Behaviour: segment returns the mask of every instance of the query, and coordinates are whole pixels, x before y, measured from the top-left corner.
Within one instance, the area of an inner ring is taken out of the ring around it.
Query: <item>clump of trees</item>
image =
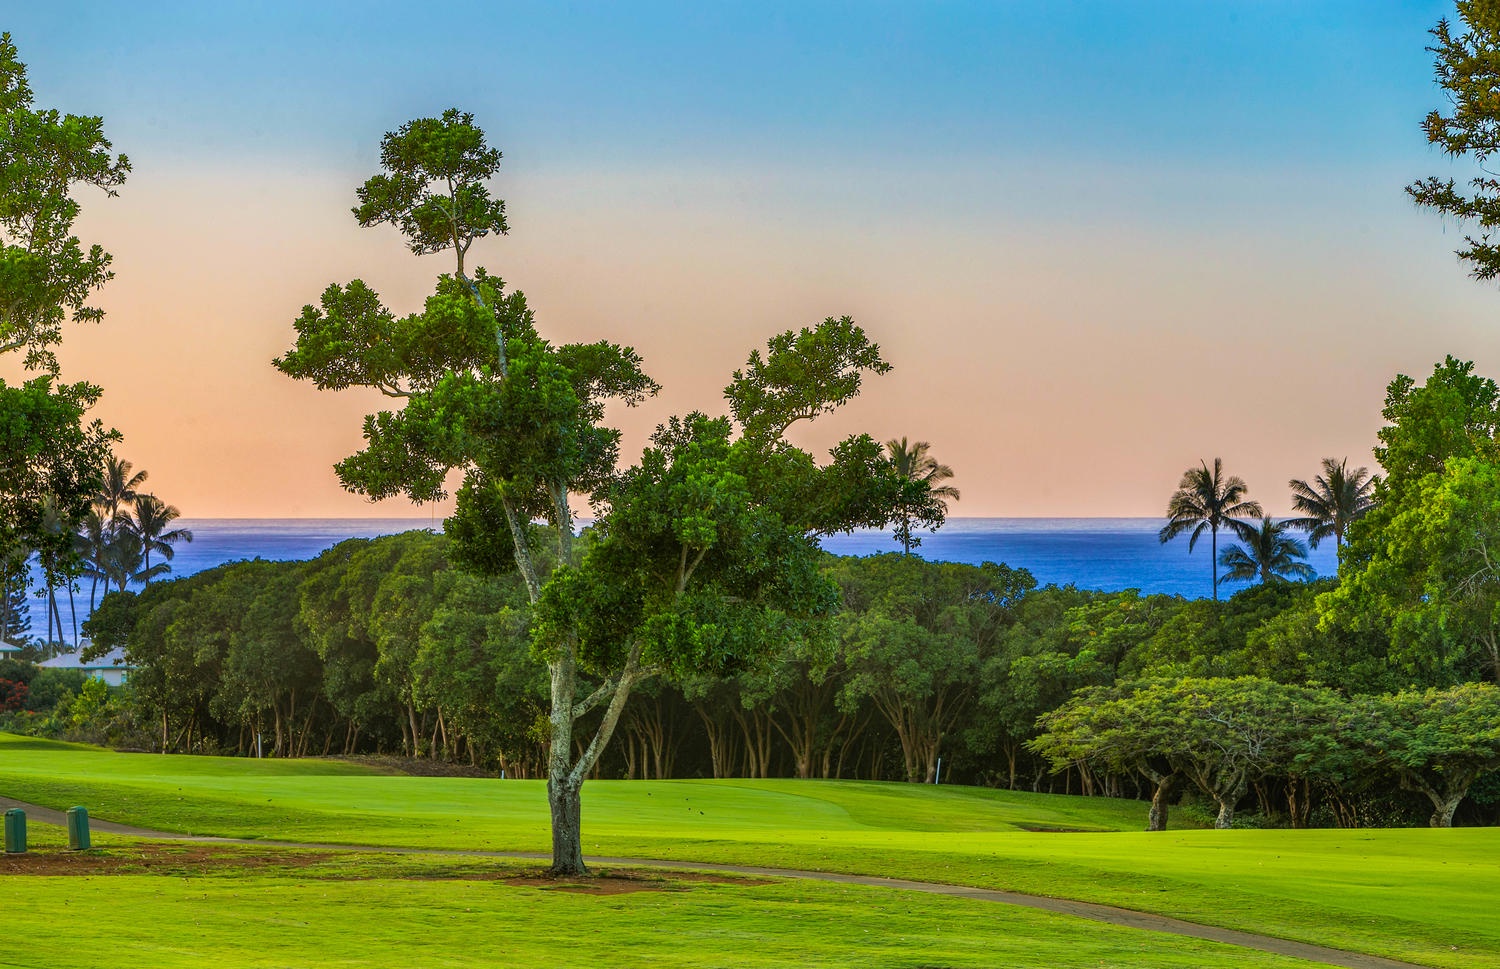
[[[534,730],[543,695],[540,669],[528,654],[530,615],[517,584],[474,576],[451,568],[446,537],[418,531],[375,540],[349,539],[308,562],[238,562],[133,592],[110,592],[88,624],[95,653],[124,645],[132,666],[130,694],[143,722],[156,724],[155,749],[288,756],[376,751],[497,765],[515,776],[535,776],[540,763]]]
[[[74,233],[81,189],[93,188],[112,196],[131,168],[125,156],[114,154],[99,117],[73,115],[39,107],[9,33],[0,34],[0,187],[0,355],[18,360],[31,377],[15,385],[0,379],[0,631],[10,635],[24,632],[16,618],[17,589],[25,586],[26,560],[35,555],[50,587],[71,582],[81,570],[72,538],[92,499],[110,444],[119,436],[86,416],[103,391],[88,382],[62,383],[56,352],[66,322],[97,322],[104,314],[88,301],[111,277],[111,257],[97,244],[86,249]],[[49,624],[62,627],[54,605],[49,611]]]
[[[1432,803],[1431,827],[1451,827],[1455,810],[1479,776],[1500,767],[1500,689],[1491,684],[1470,683],[1447,688],[1347,698],[1328,688],[1301,686],[1250,676],[1134,682],[1086,689],[1040,720],[1045,732],[1030,745],[1056,765],[1107,774],[1136,773],[1154,786],[1150,830],[1166,829],[1169,793],[1184,779],[1217,804],[1216,827],[1230,828],[1237,806],[1253,787],[1263,804],[1277,792],[1285,799],[1285,815],[1292,827],[1306,827],[1315,792],[1335,805],[1384,778],[1426,796]]]
[[[85,247],[74,233],[82,190],[92,188],[112,197],[131,170],[127,157],[115,154],[99,117],[74,115],[39,107],[10,34],[0,35],[0,311],[0,356],[16,357],[31,377],[14,386],[0,379],[0,639],[29,646],[33,631],[26,603],[32,561],[40,573],[48,625],[36,650],[39,655],[78,641],[77,609],[72,597],[81,578],[122,587],[166,574],[174,542],[190,540],[190,534],[171,525],[179,512],[157,498],[134,491],[145,476],[110,454],[120,435],[86,416],[103,392],[90,382],[63,383],[56,353],[66,322],[96,323],[104,316],[91,298],[112,276],[110,255],[97,245]],[[57,590],[68,590],[71,622],[64,621]]]

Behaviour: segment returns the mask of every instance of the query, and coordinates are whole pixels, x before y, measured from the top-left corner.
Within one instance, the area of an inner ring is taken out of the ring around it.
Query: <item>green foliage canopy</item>
[[[85,413],[99,398],[100,389],[87,383],[58,384],[55,348],[66,320],[97,321],[103,313],[85,302],[110,276],[108,255],[97,244],[85,251],[72,229],[81,207],[74,194],[80,186],[94,186],[111,195],[130,169],[126,157],[112,155],[99,118],[61,114],[54,109],[37,109],[24,64],[8,33],[0,34],[0,354],[22,353],[24,367],[42,374],[15,387],[0,379],[0,556],[37,551],[57,578],[77,572],[69,537],[97,486],[100,466],[114,436],[97,421],[86,422]]]
[[[1473,364],[1448,357],[1422,385],[1401,374],[1389,386],[1384,413],[1389,425],[1381,429],[1376,455],[1388,473],[1377,487],[1378,505],[1352,526],[1350,546],[1341,566],[1339,587],[1318,600],[1325,627],[1337,625],[1356,631],[1390,630],[1392,659],[1405,671],[1410,685],[1448,685],[1478,674],[1500,678],[1500,583],[1493,566],[1500,516],[1500,389],[1493,380],[1473,374]]]
[[[63,114],[54,109],[37,109],[26,71],[9,33],[0,34],[0,352],[24,351],[26,368],[56,374],[58,364],[51,348],[60,341],[62,324],[69,316],[78,321],[98,321],[103,311],[85,304],[88,297],[110,278],[110,256],[96,244],[85,251],[72,229],[81,207],[74,195],[77,186],[94,186],[112,196],[131,168],[125,155],[113,156],[100,117]]]
[[[1470,157],[1481,173],[1470,180],[1467,192],[1461,191],[1455,180],[1430,177],[1411,183],[1405,190],[1418,204],[1477,227],[1477,235],[1465,235],[1465,247],[1456,253],[1476,279],[1488,280],[1500,275],[1500,246],[1491,241],[1491,234],[1500,220],[1500,181],[1491,174],[1490,159],[1500,147],[1500,11],[1492,0],[1457,0],[1460,27],[1443,18],[1432,31],[1435,78],[1453,106],[1450,115],[1434,109],[1425,117],[1422,127],[1430,144],[1440,147],[1449,157]]]

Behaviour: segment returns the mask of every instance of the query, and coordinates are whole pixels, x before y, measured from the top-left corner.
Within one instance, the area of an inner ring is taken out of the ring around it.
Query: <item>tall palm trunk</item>
[[[1218,563],[1217,546],[1217,525],[1211,529],[1211,556],[1212,586],[1213,600],[1218,601],[1218,588],[1217,567]]]
[[[66,644],[66,631],[61,616],[56,591],[56,585],[49,581],[48,593],[49,607],[56,624],[56,642],[60,644]]]

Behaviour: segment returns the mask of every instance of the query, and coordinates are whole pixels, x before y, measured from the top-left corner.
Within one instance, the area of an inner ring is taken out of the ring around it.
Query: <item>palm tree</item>
[[[123,593],[131,582],[141,581],[143,577],[143,552],[140,538],[131,530],[122,530],[107,543],[100,566],[106,582],[106,588],[112,583]]]
[[[1258,502],[1244,499],[1248,487],[1239,476],[1223,476],[1221,459],[1215,458],[1211,472],[1205,462],[1200,462],[1200,468],[1189,468],[1183,475],[1177,490],[1170,499],[1167,511],[1167,523],[1159,532],[1159,541],[1164,544],[1186,532],[1191,532],[1188,546],[1190,554],[1204,530],[1211,532],[1213,596],[1217,601],[1218,579],[1217,533],[1221,527],[1227,527],[1243,540],[1249,541],[1256,530],[1242,519],[1246,517],[1261,517],[1265,514]]]
[[[168,529],[172,522],[180,517],[180,511],[152,494],[137,494],[134,503],[134,515],[125,514],[125,525],[139,540],[143,556],[142,576],[146,585],[154,577],[171,572],[171,566],[164,561],[153,567],[150,561],[152,551],[157,552],[169,562],[174,554],[173,545],[178,542],[192,542],[193,536],[190,530],[179,528]]]
[[[133,504],[137,497],[137,489],[148,479],[148,471],[133,472],[133,463],[110,455],[106,460],[101,490],[94,502],[113,530],[118,526],[115,520],[122,509]]]
[[[66,632],[58,603],[57,586],[67,584],[71,595],[72,584],[65,571],[66,563],[60,560],[62,551],[49,541],[44,548],[38,550],[38,564],[41,568],[46,590],[46,609],[48,621],[46,645],[49,650],[66,643]],[[45,495],[42,502],[41,530],[50,535],[57,536],[66,533],[66,523],[53,495]]]
[[[96,501],[96,506],[85,513],[75,540],[75,547],[83,564],[82,577],[91,579],[91,591],[89,609],[90,616],[95,607],[98,584],[105,576],[102,567],[109,539],[109,526],[101,514]]]
[[[1291,578],[1302,580],[1316,578],[1316,572],[1312,567],[1298,560],[1307,558],[1308,550],[1304,543],[1288,534],[1293,526],[1290,521],[1275,522],[1270,517],[1263,517],[1259,528],[1246,539],[1245,548],[1235,544],[1228,545],[1218,562],[1226,568],[1224,581],[1253,581],[1258,578],[1262,583]]]
[[[906,437],[887,441],[885,445],[889,458],[899,478],[906,482],[925,488],[926,496],[931,498],[941,513],[946,514],[948,500],[958,501],[960,497],[959,489],[940,483],[955,477],[952,468],[937,461],[929,452],[930,442],[919,441],[909,445]],[[896,536],[903,546],[904,553],[909,555],[914,546],[920,544],[920,539],[912,534],[912,524],[916,517],[913,503],[904,501],[898,506]]]
[[[1374,504],[1374,490],[1378,479],[1371,476],[1367,468],[1361,467],[1351,471],[1347,469],[1347,458],[1337,462],[1325,457],[1322,461],[1323,473],[1315,477],[1311,484],[1300,479],[1289,480],[1294,510],[1302,513],[1305,517],[1289,519],[1285,524],[1307,531],[1309,546],[1316,548],[1321,540],[1331,535],[1335,538],[1336,554],[1340,553],[1348,526],[1367,512]]]

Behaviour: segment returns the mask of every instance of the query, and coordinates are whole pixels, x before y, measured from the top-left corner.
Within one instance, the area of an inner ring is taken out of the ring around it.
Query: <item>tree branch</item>
[[[634,683],[643,677],[645,672],[640,665],[641,643],[637,641],[632,644],[628,658],[613,695],[599,726],[585,751],[578,758],[569,773],[569,784],[575,789],[580,785],[610,739],[619,720]]]
[[[675,591],[679,595],[685,591],[687,584],[695,570],[701,564],[710,546],[705,546],[698,551],[690,564],[687,560],[688,546],[684,545],[682,549],[681,561],[679,567],[678,580]]]
[[[571,717],[576,721],[585,715],[602,700],[613,693],[616,689],[618,684],[613,680],[606,680],[589,696],[582,701],[573,705]]]
[[[512,503],[508,498],[502,498],[502,504],[513,540],[515,558],[528,590],[529,599],[533,605],[538,601],[540,593],[540,584],[525,531]]]

